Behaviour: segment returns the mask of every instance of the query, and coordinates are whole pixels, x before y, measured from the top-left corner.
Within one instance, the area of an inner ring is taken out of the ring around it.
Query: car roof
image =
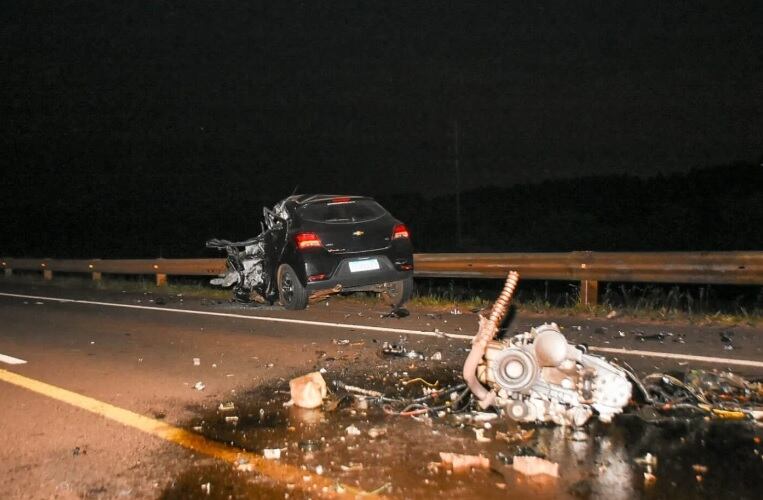
[[[317,202],[330,201],[339,198],[344,198],[352,200],[372,199],[370,197],[357,195],[322,194],[305,194],[303,195],[296,195],[289,197],[289,200],[294,202],[295,204],[300,205]]]

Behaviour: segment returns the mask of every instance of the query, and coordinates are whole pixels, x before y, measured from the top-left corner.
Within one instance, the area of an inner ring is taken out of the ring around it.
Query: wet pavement
[[[532,497],[547,498],[757,498],[761,475],[761,431],[754,423],[660,416],[631,407],[611,424],[590,421],[582,433],[550,425],[521,425],[496,419],[487,426],[450,414],[431,418],[390,415],[377,403],[365,408],[333,385],[336,380],[396,397],[423,397],[425,384],[401,382],[419,377],[443,387],[461,383],[460,373],[469,345],[468,339],[436,334],[436,330],[470,336],[476,329],[476,315],[414,308],[406,318],[384,317],[390,310],[381,305],[334,301],[298,313],[169,295],[135,293],[16,286],[2,291],[88,300],[121,305],[109,308],[95,303],[52,302],[40,297],[3,297],[0,302],[0,353],[25,359],[27,363],[2,368],[195,432],[224,445],[263,454],[265,449],[281,449],[280,462],[344,485],[395,498],[457,497],[462,498]],[[237,468],[17,388],[0,383],[0,398],[7,402],[0,419],[0,436],[8,445],[0,448],[0,474],[7,479],[1,496],[11,498],[158,498],[297,498],[319,496],[320,491],[303,491],[304,484],[277,483],[257,472]],[[702,325],[615,318],[551,317],[521,312],[508,329],[510,334],[547,321],[557,321],[570,342],[653,352],[658,355],[616,354],[640,375],[667,371],[681,378],[697,368],[729,370],[752,379],[763,376],[762,368],[729,364],[734,358],[763,362],[763,330],[752,325]],[[289,379],[323,368],[331,394],[320,411],[283,407],[289,399]],[[520,476],[509,463],[515,455],[539,454],[559,464],[559,478]],[[441,452],[481,455],[490,460],[490,469],[455,474],[438,466]],[[400,343],[400,331],[409,331],[406,345],[427,359],[380,356],[383,343]],[[638,461],[648,453],[657,457],[654,483],[644,483],[645,466]],[[718,360],[701,362],[661,357],[660,353],[715,356]],[[498,437],[499,432],[514,436],[519,429],[535,432],[526,441],[508,443]],[[487,442],[478,441],[474,428],[482,428]],[[72,455],[77,446],[88,454]],[[357,428],[358,435],[348,434],[347,427]],[[193,389],[202,380],[205,390]]]
[[[632,405],[609,425],[593,420],[580,430],[550,425],[517,424],[506,419],[475,423],[468,412],[412,417],[385,414],[381,403],[359,399],[335,388],[322,409],[310,410],[283,406],[289,399],[288,379],[281,379],[219,403],[231,405],[193,408],[199,416],[186,423],[187,427],[212,439],[259,454],[266,449],[281,449],[280,460],[335,479],[339,483],[397,498],[527,498],[759,498],[763,465],[761,442],[763,429],[753,422],[710,420],[701,417],[675,418],[669,413],[656,418],[656,414]],[[460,365],[427,360],[379,357],[375,366],[336,363],[323,375],[330,389],[336,380],[398,398],[416,398],[425,394],[425,383],[401,383],[420,377],[441,388],[460,384]],[[185,472],[164,491],[165,498],[284,497],[284,493],[299,494],[298,485],[277,487],[230,468],[205,467]],[[514,455],[535,455],[559,463],[559,477],[520,475],[510,465]],[[439,451],[489,457],[490,469],[456,473],[439,466]],[[646,466],[638,462],[648,453],[657,457],[653,482],[645,481]],[[512,443],[498,437],[502,434],[532,436]],[[482,429],[485,441],[479,442],[474,429]]]

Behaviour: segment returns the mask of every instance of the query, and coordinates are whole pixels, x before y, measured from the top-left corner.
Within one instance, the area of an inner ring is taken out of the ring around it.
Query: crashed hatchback
[[[413,256],[408,228],[372,198],[361,196],[319,195],[293,195],[276,204],[273,209],[263,208],[264,221],[261,234],[248,240],[236,242],[214,239],[207,241],[207,247],[225,250],[228,254],[226,274],[212,280],[212,284],[233,288],[236,300],[247,302],[253,299],[273,303],[278,300],[288,309],[304,309],[311,297],[317,298],[340,292],[371,291],[382,293],[393,306],[398,307],[410,298],[413,285]]]

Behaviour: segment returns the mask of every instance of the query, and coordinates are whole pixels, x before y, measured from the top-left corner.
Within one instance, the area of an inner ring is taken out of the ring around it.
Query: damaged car
[[[242,302],[261,301],[271,304],[278,300],[286,309],[304,309],[311,298],[315,299],[342,292],[370,291],[381,293],[393,307],[399,307],[410,298],[413,288],[413,253],[409,229],[372,198],[364,196],[319,195],[293,195],[279,202],[271,209],[264,207],[260,234],[246,241],[208,240],[205,246],[227,251],[227,272],[210,282],[214,285],[233,288],[235,299]]]

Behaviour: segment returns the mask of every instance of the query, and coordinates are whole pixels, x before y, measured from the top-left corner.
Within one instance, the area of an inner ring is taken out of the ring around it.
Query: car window
[[[386,210],[373,200],[361,200],[355,200],[338,202],[326,201],[306,204],[298,209],[298,213],[305,220],[316,222],[335,223],[358,222],[362,222],[376,219],[386,214]]]

